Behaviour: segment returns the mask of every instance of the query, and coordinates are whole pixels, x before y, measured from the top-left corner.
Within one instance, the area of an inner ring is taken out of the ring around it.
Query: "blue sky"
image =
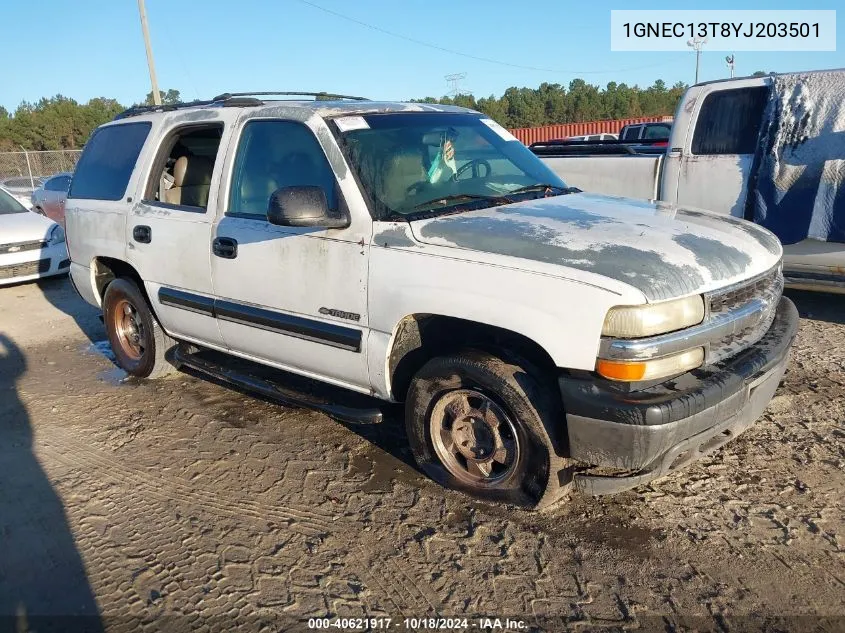
[[[446,94],[445,74],[467,72],[462,87],[477,96],[498,95],[511,85],[535,87],[544,81],[566,84],[577,76],[602,86],[611,81],[649,85],[658,77],[669,83],[694,81],[694,55],[690,52],[652,53],[611,52],[608,38],[611,8],[678,9],[678,2],[626,3],[622,2],[554,0],[462,0],[307,0],[329,10],[407,37],[471,55],[544,70],[529,70],[486,62],[422,46],[335,16],[298,0],[146,0],[146,4],[160,88],[179,88],[184,99],[207,98],[224,91],[271,90],[323,90],[392,100]],[[21,102],[59,93],[81,101],[98,96],[113,97],[126,104],[143,99],[150,87],[136,0],[29,0],[4,6],[3,78],[0,82],[0,104],[11,111]],[[782,71],[845,67],[844,14],[837,21],[838,52],[772,53],[737,53],[737,74],[749,74],[757,70]],[[725,3],[684,2],[683,8],[837,9],[839,2],[821,0],[809,6],[793,1]],[[728,76],[723,53],[704,51],[701,63],[701,80]]]

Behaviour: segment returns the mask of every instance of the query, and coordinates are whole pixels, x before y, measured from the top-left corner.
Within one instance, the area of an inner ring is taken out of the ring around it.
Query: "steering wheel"
[[[406,192],[405,192],[407,196],[414,196],[418,194],[421,190],[429,186],[429,184],[427,181],[423,180],[414,183],[406,188]]]
[[[489,177],[492,172],[492,168],[489,162],[483,159],[473,159],[464,164],[458,169],[453,177],[453,180],[457,181],[461,175],[469,169],[472,169],[472,177],[476,178],[480,177],[480,173],[479,167],[482,166],[485,168],[484,178]]]

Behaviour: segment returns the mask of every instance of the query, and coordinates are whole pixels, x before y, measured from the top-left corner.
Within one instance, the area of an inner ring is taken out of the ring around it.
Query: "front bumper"
[[[0,254],[0,286],[15,284],[66,273],[70,270],[70,262],[65,242],[31,250]]]
[[[749,427],[763,412],[776,390],[788,362],[788,352],[798,328],[798,311],[789,299],[781,298],[772,324],[763,338],[744,351],[708,369],[697,370],[657,386],[637,392],[625,393],[613,390],[597,380],[584,380],[562,375],[559,382],[565,408],[570,458],[594,468],[615,470],[609,475],[578,471],[573,478],[578,491],[593,495],[609,494],[631,489],[684,466],[728,442]]]

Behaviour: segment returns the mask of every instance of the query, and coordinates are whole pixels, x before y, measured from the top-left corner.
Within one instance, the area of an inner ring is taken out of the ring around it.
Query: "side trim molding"
[[[360,353],[362,342],[362,331],[356,329],[265,309],[242,303],[212,298],[169,288],[161,287],[158,293],[160,304],[186,310],[221,320],[240,324],[303,339],[337,348]]]
[[[214,300],[213,298],[164,287],[161,287],[158,292],[159,302],[163,305],[179,308],[211,317],[214,317]]]

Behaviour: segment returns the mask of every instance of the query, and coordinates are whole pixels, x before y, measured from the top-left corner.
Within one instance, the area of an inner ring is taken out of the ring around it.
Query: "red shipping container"
[[[561,124],[530,128],[518,128],[508,130],[525,145],[559,139],[564,139],[568,137],[604,133],[618,134],[623,126],[630,124],[673,121],[673,116],[657,116],[655,117],[644,117],[613,120],[606,120]]]

